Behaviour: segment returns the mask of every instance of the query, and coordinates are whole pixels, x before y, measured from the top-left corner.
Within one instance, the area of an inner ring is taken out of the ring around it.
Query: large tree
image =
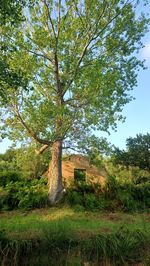
[[[135,11],[139,1],[123,0],[56,0],[33,1],[33,6],[24,8],[24,20],[17,26],[7,23],[1,27],[1,42],[3,46],[7,45],[8,49],[2,51],[12,73],[16,73],[20,80],[16,85],[6,80],[1,80],[1,88],[3,89],[1,115],[1,132],[3,136],[7,135],[12,139],[27,139],[32,138],[40,146],[39,153],[42,153],[45,149],[50,148],[52,157],[49,167],[48,175],[49,181],[49,198],[52,204],[61,198],[63,190],[61,166],[62,150],[64,146],[70,147],[72,142],[76,146],[84,141],[85,137],[90,135],[93,129],[106,131],[110,126],[114,127],[117,120],[122,118],[120,113],[123,106],[131,100],[129,92],[136,84],[137,70],[144,65],[135,56],[142,44],[141,39],[147,28],[148,20],[142,15],[138,16]]]

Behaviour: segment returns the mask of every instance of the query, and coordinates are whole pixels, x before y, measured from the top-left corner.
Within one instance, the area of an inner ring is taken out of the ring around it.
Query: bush
[[[13,182],[13,183],[17,181],[21,180],[20,173],[21,172],[11,171],[4,171],[0,172],[0,186],[5,187],[8,183]]]
[[[84,201],[84,205],[86,209],[87,210],[92,211],[96,211],[98,209],[99,205],[99,201],[98,197],[95,196],[97,195],[91,194],[85,194]]]
[[[75,191],[72,189],[68,189],[66,195],[66,199],[67,203],[70,203],[68,204],[72,206],[77,205],[83,205],[83,196],[79,191]]]
[[[85,210],[90,211],[106,210],[111,211],[117,211],[115,210],[124,211],[144,211],[150,209],[150,183],[137,184],[131,183],[120,183],[114,176],[110,176],[107,183],[105,187],[102,191],[100,187],[95,186],[83,184],[83,186],[77,184],[76,188],[68,189],[66,196],[66,200],[69,205],[77,207],[76,205],[81,207]]]
[[[2,187],[0,187],[0,210],[3,209],[5,209],[5,206],[7,210],[7,205],[6,204],[8,196],[9,193]]]
[[[0,209],[6,209],[10,210],[18,208],[23,209],[40,208],[46,206],[47,206],[48,202],[47,191],[47,187],[44,179],[42,177],[40,180],[36,179],[32,180],[28,179],[23,179],[19,181],[13,182],[9,182],[4,188],[0,190],[0,192],[2,195],[0,202]]]
[[[135,181],[135,184],[141,184],[150,183],[150,176],[142,176],[138,177]]]
[[[142,204],[146,207],[144,208],[150,208],[150,183],[142,183],[144,184],[133,185],[132,194],[134,199],[139,202],[142,203],[144,203]]]

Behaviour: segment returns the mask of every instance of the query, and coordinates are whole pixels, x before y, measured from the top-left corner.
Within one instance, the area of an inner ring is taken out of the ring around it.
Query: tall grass
[[[148,265],[150,262],[150,232],[145,232],[142,230],[136,230],[132,231],[121,228],[117,231],[112,233],[99,233],[99,234],[83,238],[78,237],[74,232],[72,228],[69,228],[67,224],[63,224],[58,221],[56,224],[51,224],[50,226],[43,230],[43,238],[39,240],[9,240],[4,234],[1,238],[0,252],[1,254],[1,262],[7,261],[7,265],[70,265],[84,265],[85,260],[90,265],[103,265],[103,263],[110,261],[110,265],[128,265],[137,262],[147,263],[142,265]],[[78,255],[78,264],[71,264],[71,257],[73,261]],[[36,264],[35,264],[35,256],[36,258]]]

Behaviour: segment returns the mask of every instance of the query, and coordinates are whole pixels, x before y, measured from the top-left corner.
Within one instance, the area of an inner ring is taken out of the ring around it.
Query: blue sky
[[[138,135],[139,133],[146,134],[148,131],[150,134],[150,28],[149,26],[149,31],[145,36],[143,40],[145,47],[140,51],[139,56],[140,59],[146,59],[146,63],[144,64],[148,67],[147,68],[146,70],[142,70],[139,72],[138,79],[138,86],[133,90],[132,94],[135,98],[135,100],[134,100],[125,106],[122,114],[126,117],[126,121],[123,123],[118,123],[117,132],[113,132],[112,130],[110,136],[106,134],[99,133],[98,135],[107,137],[108,141],[109,141],[116,146],[121,148],[125,148],[125,142],[128,137],[135,137],[137,133]],[[8,140],[4,140],[4,141],[0,143],[0,153],[3,153],[9,147],[10,143]],[[148,12],[150,12],[150,5],[146,6]]]

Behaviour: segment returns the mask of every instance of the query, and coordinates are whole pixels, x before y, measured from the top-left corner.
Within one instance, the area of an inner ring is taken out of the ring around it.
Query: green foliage
[[[5,187],[6,187],[7,184],[11,182],[13,183],[17,181],[21,180],[21,174],[20,172],[10,171],[2,171],[4,172],[0,172],[0,186]]]
[[[127,167],[124,165],[123,165],[116,163],[114,158],[112,155],[112,157],[105,159],[104,162],[105,167],[109,176],[115,176],[117,180],[121,183],[134,183],[136,184],[145,182],[149,182],[150,178],[150,173],[148,170],[140,169],[139,167],[135,166],[131,166]]]
[[[0,230],[0,263],[1,261],[1,254],[2,250],[6,248],[9,241],[5,230]]]
[[[148,176],[141,176],[137,178],[136,177],[135,184],[142,184],[140,183],[144,184],[142,183],[148,183],[149,182],[150,184],[150,175]]]
[[[43,175],[44,172],[46,172],[49,164],[50,158],[50,152],[48,149],[44,154],[40,155],[37,155],[35,151],[36,150],[36,146],[32,144],[33,145],[29,145],[26,147],[21,147],[20,149],[16,149],[16,157],[15,155],[16,165],[18,169],[20,169],[21,172],[23,177],[30,178],[37,178]]]
[[[23,179],[17,180],[13,178],[14,179],[9,179],[9,182],[4,184],[0,191],[0,209],[6,210],[9,209],[14,209],[18,208],[23,209],[40,208],[46,206],[47,206],[48,202],[47,195],[47,190],[46,181],[42,178],[38,180],[39,179],[33,179],[35,180],[29,179]]]
[[[7,171],[14,171],[15,168],[15,171],[19,170],[16,163],[16,151],[13,149],[8,149],[4,154],[0,154],[0,171],[1,173]]]
[[[0,186],[0,210],[3,209],[7,208],[5,209],[9,208],[8,207],[6,204],[8,197],[8,193],[4,188]]]
[[[95,129],[108,131],[109,126],[116,127],[116,120],[122,120],[121,110],[124,105],[132,99],[128,92],[136,86],[137,71],[144,65],[135,56],[142,44],[141,39],[146,31],[149,20],[142,14],[137,17],[136,12],[139,2],[129,4],[126,0],[114,1],[82,1],[33,1],[34,9],[28,7],[28,1],[6,1],[1,7],[1,14],[6,20],[10,18],[19,20],[18,27],[9,23],[1,26],[1,44],[3,48],[0,59],[3,63],[0,80],[2,113],[1,130],[2,137],[8,137],[13,140],[22,140],[31,138],[41,144],[48,145],[60,139],[70,143],[78,144],[79,140],[83,140]],[[23,15],[24,22],[20,20],[23,5],[27,6]],[[6,16],[2,15],[6,6]],[[16,6],[17,16],[15,11]]]
[[[150,184],[148,183],[137,185],[133,183],[125,183],[123,184],[118,181],[117,181],[115,177],[111,177],[109,181],[108,181],[106,194],[105,194],[108,199],[115,200],[118,202],[118,207],[125,211],[129,211],[144,210],[148,209],[150,206]]]
[[[1,185],[2,175],[8,178],[8,176],[14,173],[15,175],[15,173],[25,178],[37,178],[41,176],[47,170],[50,159],[50,153],[49,151],[45,152],[42,156],[36,154],[35,149],[36,151],[36,146],[32,144],[29,145],[25,147],[23,145],[21,148],[15,149],[10,148],[12,149],[7,150],[4,154],[0,154],[0,183]]]
[[[150,208],[150,182],[138,184],[131,183],[121,183],[113,176],[109,176],[106,186],[102,189],[99,185],[95,186],[95,185],[80,184],[76,185],[76,188],[69,189],[67,190],[66,201],[68,204],[78,209],[83,208],[83,210],[94,211],[104,210],[108,211],[117,211],[115,210],[124,211],[144,211]]]
[[[150,209],[150,182],[139,183],[127,182],[121,183],[117,178],[113,176],[109,176],[106,186],[102,188],[99,184],[86,184],[86,182],[76,182],[76,186],[73,188],[67,189],[65,200],[69,205],[73,207],[78,211],[85,211],[83,210],[91,211],[108,210],[112,211],[116,210],[129,211],[142,211]],[[46,180],[44,178],[36,179],[22,178],[20,173],[12,172],[3,172],[0,177],[0,209],[17,209],[15,208],[25,209],[40,208],[48,205],[47,192]]]
[[[80,169],[74,169],[74,176],[75,182],[79,182],[84,183],[86,178],[86,169],[85,171]]]
[[[77,191],[69,190],[67,192],[67,201],[71,206],[78,205],[82,205],[83,203],[83,198],[81,193]]]
[[[150,171],[150,134],[148,133],[144,135],[140,134],[136,135],[137,136],[133,138],[131,137],[126,140],[126,145],[127,149],[126,151],[117,149],[114,152],[114,163],[120,164],[125,166],[127,167],[132,166],[136,166],[142,169]]]
[[[15,25],[24,20],[23,17],[23,7],[31,5],[33,2],[33,0],[6,0],[4,1],[0,1],[0,25],[5,25],[9,23],[12,25]]]
[[[91,163],[97,166],[97,167],[101,167],[103,164],[103,159],[102,155],[106,155],[107,156],[111,154],[112,150],[112,145],[108,142],[106,138],[101,137],[97,137],[94,135],[90,135],[92,136],[86,136],[86,138],[82,139],[81,137],[78,141],[78,145],[81,151],[87,155]]]

